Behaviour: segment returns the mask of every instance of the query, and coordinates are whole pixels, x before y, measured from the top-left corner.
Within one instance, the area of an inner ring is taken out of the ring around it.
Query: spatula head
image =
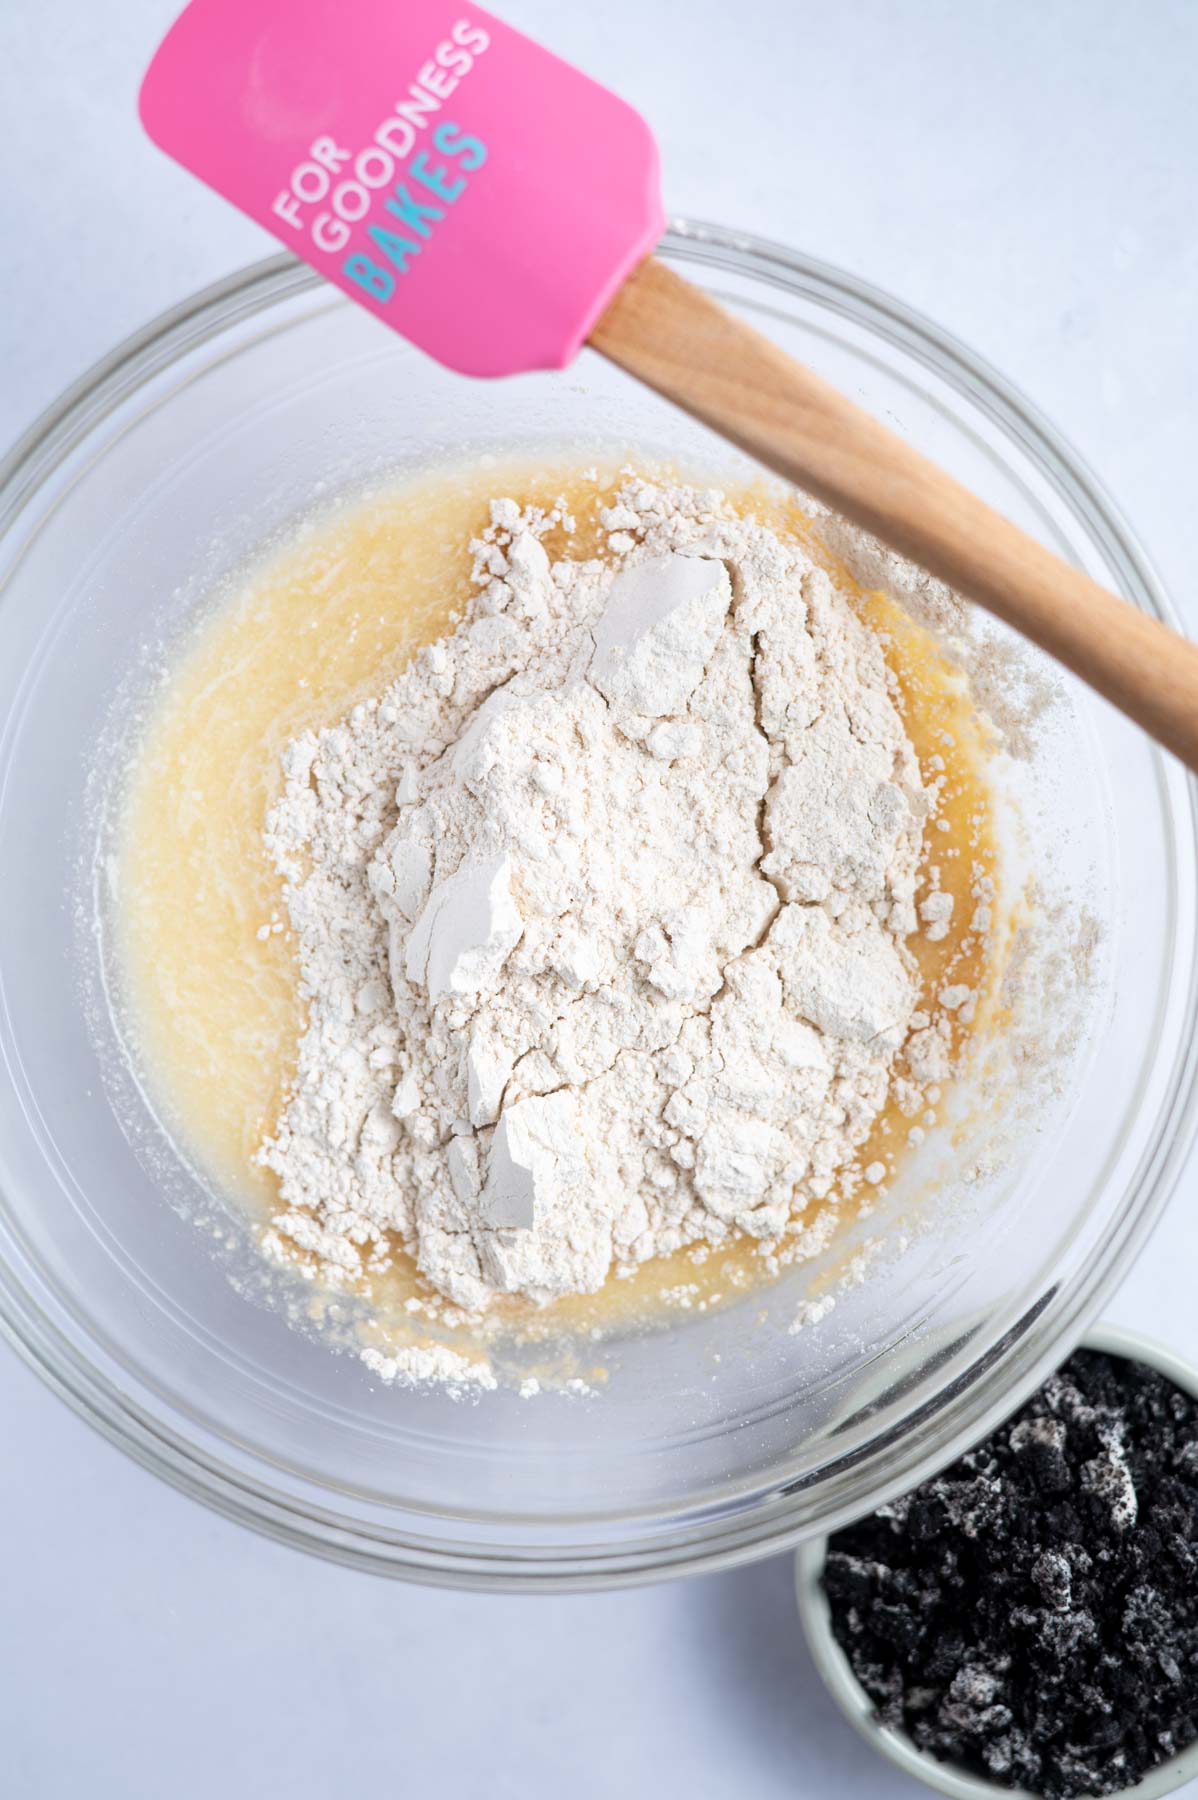
[[[397,332],[455,371],[478,376],[563,367],[573,358],[606,303],[663,232],[657,147],[645,121],[621,99],[491,15],[453,0],[193,0],[162,42],[140,90],[140,117],[154,141]]]

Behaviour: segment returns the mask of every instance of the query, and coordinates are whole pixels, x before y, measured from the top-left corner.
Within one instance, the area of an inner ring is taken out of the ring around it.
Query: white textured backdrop
[[[211,1796],[512,1795],[524,1800],[830,1796],[891,1800],[917,1793],[848,1732],[822,1693],[796,1633],[786,1558],[686,1584],[624,1594],[544,1600],[478,1597],[404,1588],[308,1560],[237,1529],[163,1487],[80,1424],[8,1351],[0,1351],[0,1793],[8,1800],[211,1800]],[[510,0],[504,15],[627,95],[659,128],[670,208],[784,239],[890,287],[990,357],[1049,413],[1113,490],[1198,635],[1198,222],[1198,6],[1191,0],[743,0],[735,8],[708,0]],[[0,441],[16,436],[68,380],[151,315],[273,245],[141,140],[133,106],[138,76],[176,8],[162,0],[8,0],[0,6]],[[1198,1354],[1198,1169],[1109,1312]]]

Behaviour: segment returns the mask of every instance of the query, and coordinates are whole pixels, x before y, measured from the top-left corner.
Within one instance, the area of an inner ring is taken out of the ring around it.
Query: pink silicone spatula
[[[454,0],[193,0],[163,41],[141,87],[140,115],[151,138],[394,330],[450,368],[475,377],[565,367],[586,343],[748,452],[1033,639],[1196,770],[1198,766],[1198,648],[1059,560],[816,376],[649,255],[664,229],[656,145],[647,124],[626,103],[492,15]]]

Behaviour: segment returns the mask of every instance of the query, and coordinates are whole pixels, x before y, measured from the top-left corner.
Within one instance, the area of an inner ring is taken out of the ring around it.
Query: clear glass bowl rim
[[[0,1333],[77,1413],[148,1469],[221,1513],[293,1546],[363,1569],[441,1585],[548,1591],[620,1586],[721,1568],[788,1548],[813,1530],[828,1533],[863,1509],[850,1494],[863,1460],[875,1465],[897,1446],[898,1430],[876,1440],[864,1457],[821,1472],[821,1481],[839,1479],[843,1495],[815,1528],[796,1521],[795,1496],[782,1489],[756,1509],[727,1516],[680,1515],[666,1535],[621,1540],[601,1549],[546,1544],[542,1554],[427,1538],[406,1524],[396,1531],[346,1518],[236,1468],[120,1387],[88,1354],[86,1332],[65,1332],[17,1270],[0,1257]],[[1142,548],[1095,476],[1056,430],[997,370],[923,315],[859,277],[771,241],[697,221],[675,220],[659,251],[674,261],[750,278],[850,319],[932,369],[1018,442],[1069,505],[1119,573],[1122,589],[1144,610],[1177,627],[1177,617]],[[901,1429],[918,1425],[923,1449],[890,1484],[874,1481],[867,1505],[918,1482],[983,1437],[1065,1358],[1149,1237],[1169,1199],[1198,1125],[1198,1034],[1192,1030],[1169,1076],[1168,1099],[1138,1183],[1067,1293],[1058,1288]],[[289,255],[275,255],[208,286],[134,333],[63,392],[0,461],[0,555],[55,473],[107,417],[141,387],[228,328],[318,285],[319,277]],[[1172,823],[1198,846],[1198,782],[1187,780]],[[1198,960],[1185,1009],[1198,1027]]]

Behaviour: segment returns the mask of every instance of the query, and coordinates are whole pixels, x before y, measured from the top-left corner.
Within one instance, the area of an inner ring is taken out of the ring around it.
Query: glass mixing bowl
[[[0,1313],[6,1335],[67,1401],[142,1462],[196,1497],[283,1540],[371,1570],[442,1582],[536,1588],[623,1583],[730,1563],[836,1527],[960,1452],[1058,1363],[1148,1235],[1181,1166],[1195,1119],[1195,807],[1184,774],[1103,704],[1070,682],[1041,755],[1019,773],[1031,863],[1067,877],[1104,929],[1098,1000],[1054,1103],[1001,1170],[976,1177],[974,1199],[813,1329],[792,1335],[776,1289],[763,1327],[753,1301],[604,1345],[611,1380],[595,1399],[491,1393],[472,1403],[379,1385],[359,1362],[294,1329],[262,1293],[262,1267],[244,1226],[164,1132],[109,1005],[103,796],[127,746],[139,686],[226,574],[323,499],[467,453],[642,449],[736,476],[746,467],[734,453],[589,353],[569,373],[474,384],[435,368],[288,259],[275,258],[202,293],[124,345],[61,400],[6,461],[0,498],[0,1056]],[[1112,506],[1056,434],[995,373],[943,333],[875,288],[781,248],[703,226],[677,225],[661,252],[1045,541],[1151,613],[1171,616],[1158,585]]]

